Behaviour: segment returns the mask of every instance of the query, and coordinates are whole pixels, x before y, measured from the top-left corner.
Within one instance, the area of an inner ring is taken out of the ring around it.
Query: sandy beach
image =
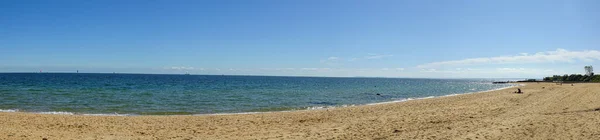
[[[184,116],[92,116],[70,115],[53,115],[26,113],[0,113],[0,139],[167,139],[600,139],[600,84],[571,84],[557,85],[550,83],[530,83],[520,87],[525,94],[513,94],[517,87],[489,92],[409,101],[404,102],[350,107],[318,110],[249,114],[223,115]]]

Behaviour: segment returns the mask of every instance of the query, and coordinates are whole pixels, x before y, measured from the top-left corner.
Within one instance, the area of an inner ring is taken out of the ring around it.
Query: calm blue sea
[[[8,112],[12,111],[27,112],[75,114],[113,114],[142,115],[169,115],[202,114],[260,112],[298,110],[368,104],[373,103],[396,101],[419,98],[484,91],[514,86],[509,84],[491,84],[492,79],[418,79],[396,78],[336,78],[312,77],[239,76],[191,75],[112,74],[38,73],[5,73],[0,75],[0,111]]]

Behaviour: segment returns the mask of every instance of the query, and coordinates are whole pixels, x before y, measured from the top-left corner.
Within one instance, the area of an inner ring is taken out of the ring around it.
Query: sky
[[[366,1],[344,0],[307,0],[297,1],[265,0],[93,0],[82,1],[78,0],[5,0],[0,2],[0,72],[52,72],[123,73],[247,75],[354,77],[461,78],[540,78],[557,74],[584,73],[584,66],[591,65],[600,68],[600,0],[513,0],[491,1],[469,0],[380,0]]]

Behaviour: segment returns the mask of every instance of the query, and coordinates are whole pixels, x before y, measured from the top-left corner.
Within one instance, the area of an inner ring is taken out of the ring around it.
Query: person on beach
[[[519,94],[523,93],[519,87],[518,90],[515,92],[513,93],[519,93]]]

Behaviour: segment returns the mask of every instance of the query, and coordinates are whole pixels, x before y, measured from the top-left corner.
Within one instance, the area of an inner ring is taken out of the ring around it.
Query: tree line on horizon
[[[592,74],[591,76],[589,75],[573,74],[569,75],[566,74],[562,76],[558,75],[555,75],[551,77],[545,77],[544,76],[543,81],[561,81],[578,82],[600,82],[600,75],[594,75]]]

